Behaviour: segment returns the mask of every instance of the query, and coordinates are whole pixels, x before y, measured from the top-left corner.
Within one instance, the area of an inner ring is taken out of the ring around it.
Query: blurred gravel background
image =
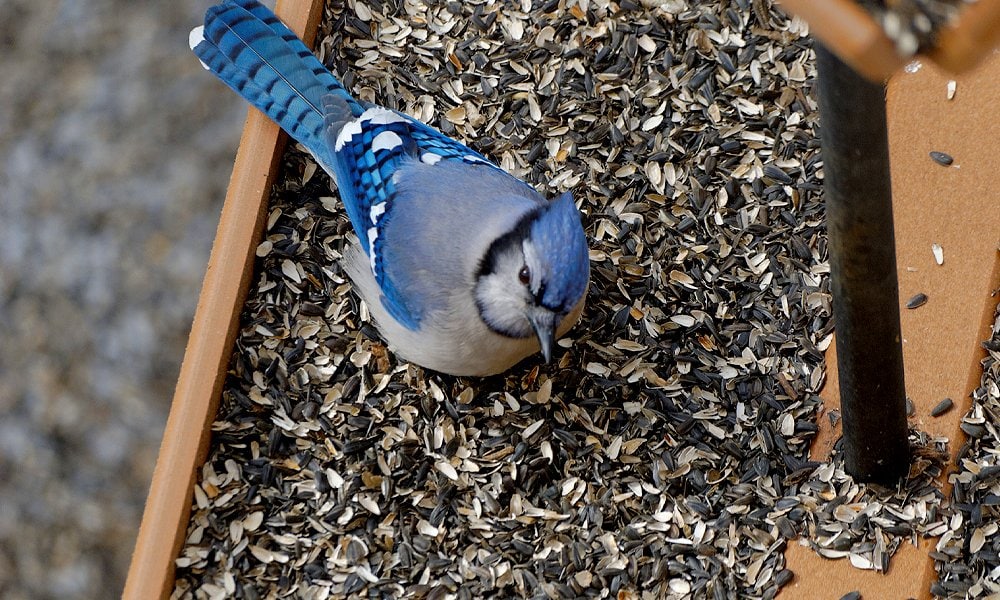
[[[201,69],[187,46],[188,34],[211,0],[165,2],[117,0],[66,0],[55,2],[0,0],[0,289],[0,598],[114,598],[120,595],[162,431],[245,114],[241,101]]]

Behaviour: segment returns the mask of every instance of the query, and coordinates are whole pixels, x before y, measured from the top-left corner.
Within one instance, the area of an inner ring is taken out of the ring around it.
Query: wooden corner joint
[[[808,23],[812,35],[823,43],[834,53],[871,81],[885,81],[911,59],[900,55],[892,41],[867,11],[853,0],[778,0],[779,4],[790,13],[798,16]],[[940,31],[937,45],[925,56],[946,71],[956,74],[972,70],[1000,41],[1000,0],[981,0],[962,8],[958,18]]]

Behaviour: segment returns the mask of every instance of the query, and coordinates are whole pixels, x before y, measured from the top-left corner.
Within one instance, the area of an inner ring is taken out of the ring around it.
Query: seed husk
[[[952,156],[946,153],[939,151],[931,151],[929,154],[932,160],[938,164],[945,166],[949,166],[953,164],[954,160]]]
[[[933,243],[931,248],[934,259],[937,265],[943,265],[944,260],[943,247],[937,243]]]
[[[907,309],[915,309],[919,307],[924,305],[928,300],[928,296],[923,293],[917,293],[908,299],[905,305]]]
[[[952,408],[954,404],[952,398],[944,398],[937,404],[933,407],[930,413],[932,417],[938,417],[946,413]]]

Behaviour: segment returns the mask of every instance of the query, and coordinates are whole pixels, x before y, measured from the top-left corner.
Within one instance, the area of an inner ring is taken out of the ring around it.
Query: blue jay
[[[334,179],[358,240],[345,252],[345,268],[388,344],[399,356],[430,369],[449,374],[483,376],[499,373],[539,350],[550,361],[556,339],[573,326],[581,316],[589,280],[589,255],[580,215],[569,192],[550,201],[473,150],[425,124],[402,113],[355,100],[313,54],[270,10],[255,0],[227,0],[207,10],[204,25],[191,31],[189,44],[204,66],[300,142]]]

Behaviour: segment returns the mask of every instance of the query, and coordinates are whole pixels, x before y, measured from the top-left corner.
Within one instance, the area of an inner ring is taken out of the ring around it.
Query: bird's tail
[[[324,167],[333,166],[332,150],[328,149],[323,136],[324,122],[347,120],[362,113],[363,109],[340,83],[291,30],[278,19],[272,11],[255,0],[227,0],[207,9],[203,26],[193,29],[189,39],[190,46],[205,67],[231,88],[268,116],[311,152]],[[332,106],[349,114],[339,115],[324,114],[324,104],[328,113]]]

